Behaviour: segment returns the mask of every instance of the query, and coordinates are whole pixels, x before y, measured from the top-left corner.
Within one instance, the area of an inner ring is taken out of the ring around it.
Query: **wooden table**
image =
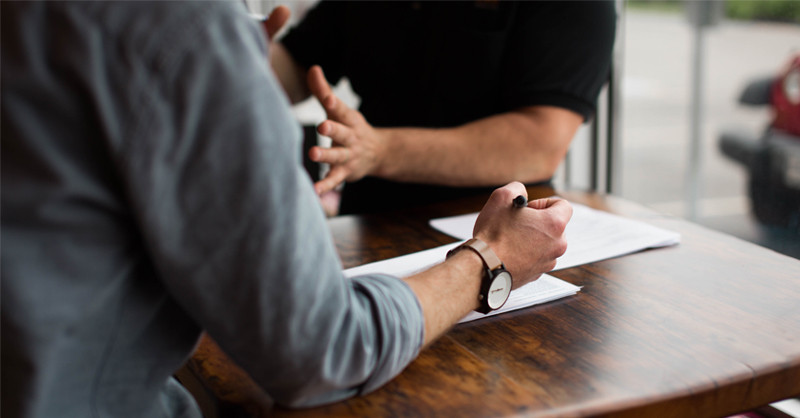
[[[226,365],[210,340],[204,341],[188,368],[208,382],[223,406],[236,403],[254,416],[445,416],[450,417],[549,416],[646,416],[669,417],[726,416],[800,394],[800,261],[679,219],[661,215],[636,204],[614,197],[575,192],[561,194],[572,201],[633,218],[681,233],[681,244],[559,271],[552,275],[584,288],[576,295],[545,304],[457,326],[427,349],[398,377],[370,395],[318,408],[292,411],[272,406],[266,396],[241,371]],[[456,240],[432,229],[426,224],[431,218],[479,211],[486,197],[477,197],[390,215],[347,216],[330,219],[329,224],[345,268],[442,245]],[[529,188],[531,198],[554,194],[551,188]]]

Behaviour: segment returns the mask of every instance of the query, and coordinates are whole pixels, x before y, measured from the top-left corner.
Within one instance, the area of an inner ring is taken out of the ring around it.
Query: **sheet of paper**
[[[567,252],[557,260],[556,270],[563,269],[632,253],[646,249],[673,245],[679,243],[681,237],[678,233],[653,226],[646,223],[593,209],[584,205],[573,203],[573,215],[566,228]],[[471,238],[474,225],[478,213],[430,220],[430,226],[454,237],[465,240]]]
[[[466,322],[543,303],[574,294],[580,290],[580,288],[557,278],[545,274],[535,281],[512,291],[506,304],[501,308],[486,315],[473,311],[459,322]],[[371,273],[382,273],[394,275],[400,277],[407,277],[431,267],[445,259],[447,251],[461,243],[459,242],[394,258],[371,263],[345,270],[345,276],[350,277]]]

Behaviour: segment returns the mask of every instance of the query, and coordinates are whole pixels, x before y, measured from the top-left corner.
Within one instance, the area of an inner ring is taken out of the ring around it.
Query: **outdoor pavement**
[[[633,10],[627,9],[623,18],[622,55],[621,147],[622,151],[621,185],[618,194],[661,211],[689,218],[686,174],[689,158],[691,83],[694,31],[683,14]],[[747,174],[742,166],[724,157],[718,149],[718,137],[723,129],[739,129],[757,135],[769,123],[770,115],[768,108],[749,108],[738,104],[737,99],[745,82],[753,78],[777,73],[788,61],[792,54],[800,53],[800,25],[782,23],[723,21],[705,31],[703,107],[701,166],[697,215],[693,220],[704,225],[774,249],[800,259],[800,235],[763,227],[751,217],[747,192]]]

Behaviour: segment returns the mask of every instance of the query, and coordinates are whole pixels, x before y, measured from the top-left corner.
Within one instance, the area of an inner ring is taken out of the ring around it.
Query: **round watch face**
[[[511,291],[512,283],[511,275],[506,271],[502,271],[495,277],[490,286],[488,292],[487,304],[492,309],[499,309],[506,301]]]

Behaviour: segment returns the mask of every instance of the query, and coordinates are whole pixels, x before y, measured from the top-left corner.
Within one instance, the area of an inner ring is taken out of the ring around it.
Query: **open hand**
[[[316,192],[320,195],[331,190],[344,181],[356,181],[374,172],[381,162],[385,147],[380,132],[369,124],[360,112],[345,105],[339,98],[335,96],[320,67],[314,66],[308,70],[308,87],[325,110],[328,119],[322,122],[317,129],[319,133],[332,139],[332,148],[325,148],[316,146],[309,149],[309,156],[312,161],[330,164],[330,170],[326,176],[315,184]]]

